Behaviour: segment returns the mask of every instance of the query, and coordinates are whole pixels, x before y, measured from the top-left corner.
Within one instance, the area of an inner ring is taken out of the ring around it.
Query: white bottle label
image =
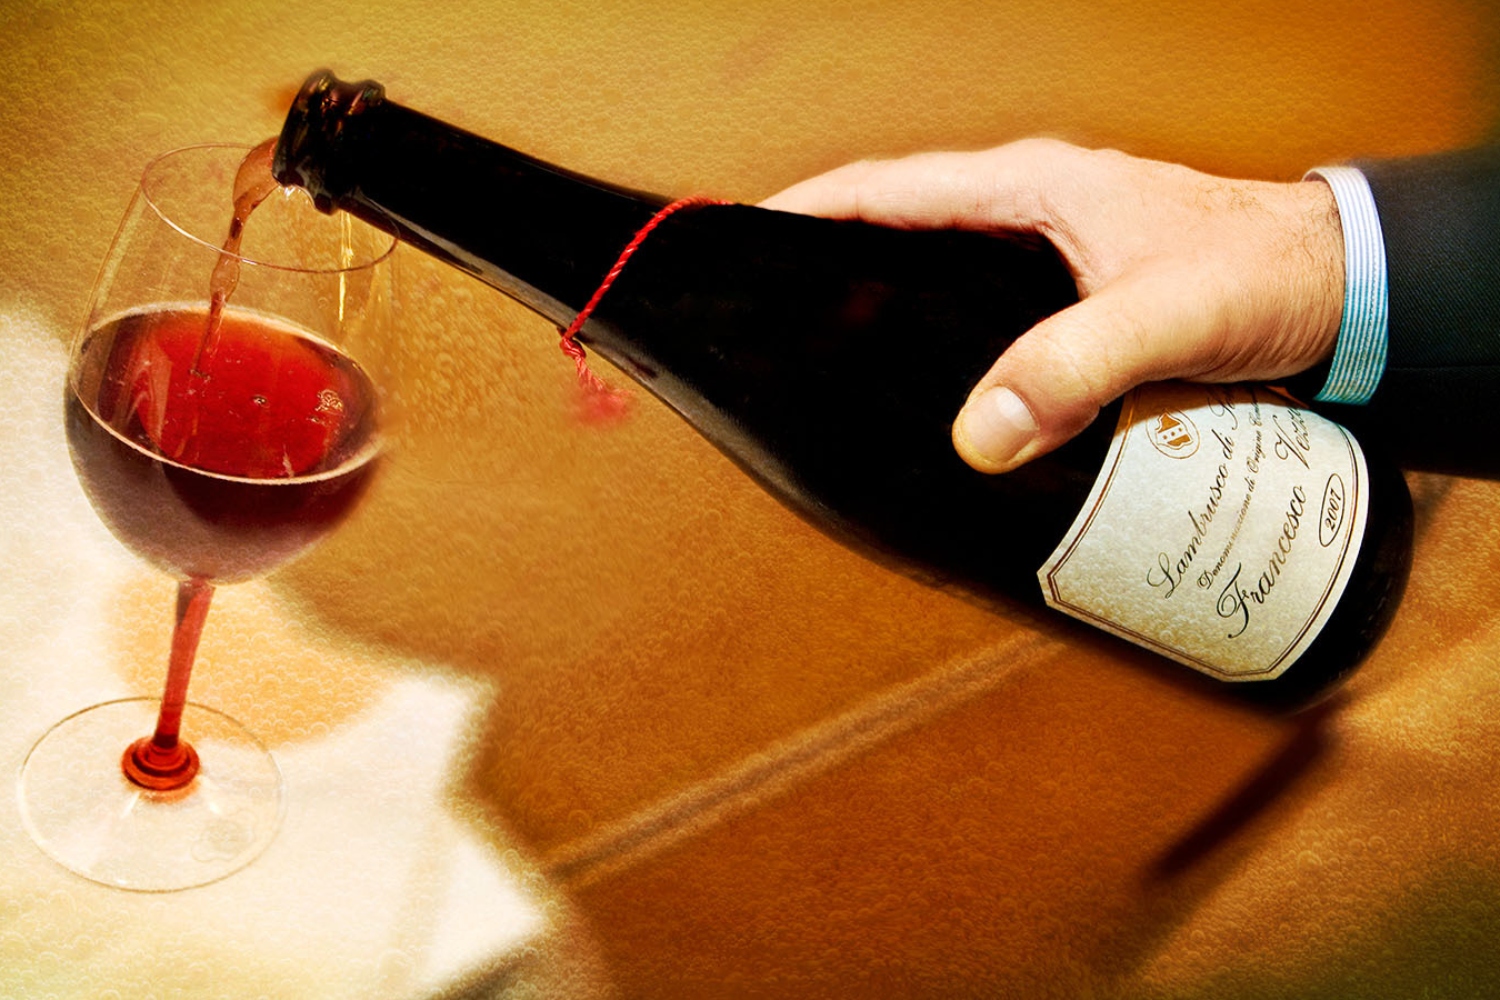
[[[1223,680],[1253,680],[1277,677],[1309,646],[1331,614],[1353,570],[1367,518],[1367,468],[1358,443],[1342,428],[1263,388],[1166,383],[1141,387],[1126,397],[1108,456],[1081,513],[1038,575],[1048,605]]]

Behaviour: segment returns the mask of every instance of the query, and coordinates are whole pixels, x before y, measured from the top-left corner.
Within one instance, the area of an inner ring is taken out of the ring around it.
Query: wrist
[[[1332,187],[1320,177],[1311,175],[1302,182],[1290,185],[1296,207],[1294,225],[1300,238],[1305,274],[1307,352],[1304,357],[1308,367],[1323,367],[1333,359],[1345,311],[1346,251],[1338,202]]]

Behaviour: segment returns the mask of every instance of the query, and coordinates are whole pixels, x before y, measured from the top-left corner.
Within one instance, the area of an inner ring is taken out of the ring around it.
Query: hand
[[[983,472],[1004,472],[1057,447],[1089,425],[1101,407],[1141,382],[1178,378],[1209,382],[1276,379],[1302,371],[1331,356],[1342,314],[1344,277],[1342,232],[1333,193],[1323,182],[1279,183],[1225,179],[1112,151],[1090,151],[1054,140],[1028,139],[984,152],[920,154],[897,160],[854,163],[791,187],[762,203],[767,208],[868,221],[898,227],[1017,231],[1042,235],[1055,245],[1077,281],[1081,302],[1043,321],[1015,342],[976,385],[953,425],[953,443],[964,460]]]

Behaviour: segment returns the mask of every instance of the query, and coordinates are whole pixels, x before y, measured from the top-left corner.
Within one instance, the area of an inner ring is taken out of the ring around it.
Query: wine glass
[[[43,851],[74,872],[107,885],[145,891],[174,890],[213,882],[248,864],[270,844],[284,812],[281,772],[266,748],[236,720],[185,699],[198,640],[215,586],[257,577],[303,552],[334,526],[360,498],[380,461],[382,424],[391,408],[379,394],[392,308],[391,237],[342,214],[323,215],[300,189],[282,190],[270,179],[271,141],[256,147],[200,145],[167,153],[148,164],[96,282],[86,322],[72,346],[65,396],[66,430],[75,471],[98,515],[125,547],[177,579],[177,607],[164,696],[122,699],[87,708],[58,722],[32,748],[21,770],[19,797],[25,826]]]

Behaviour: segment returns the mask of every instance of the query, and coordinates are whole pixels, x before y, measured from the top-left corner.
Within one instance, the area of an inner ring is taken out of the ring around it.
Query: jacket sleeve
[[[1386,251],[1389,295],[1389,344],[1385,373],[1371,401],[1363,407],[1319,406],[1406,467],[1492,477],[1500,476],[1500,150],[1499,146],[1418,158],[1357,164],[1367,178],[1376,202]]]

